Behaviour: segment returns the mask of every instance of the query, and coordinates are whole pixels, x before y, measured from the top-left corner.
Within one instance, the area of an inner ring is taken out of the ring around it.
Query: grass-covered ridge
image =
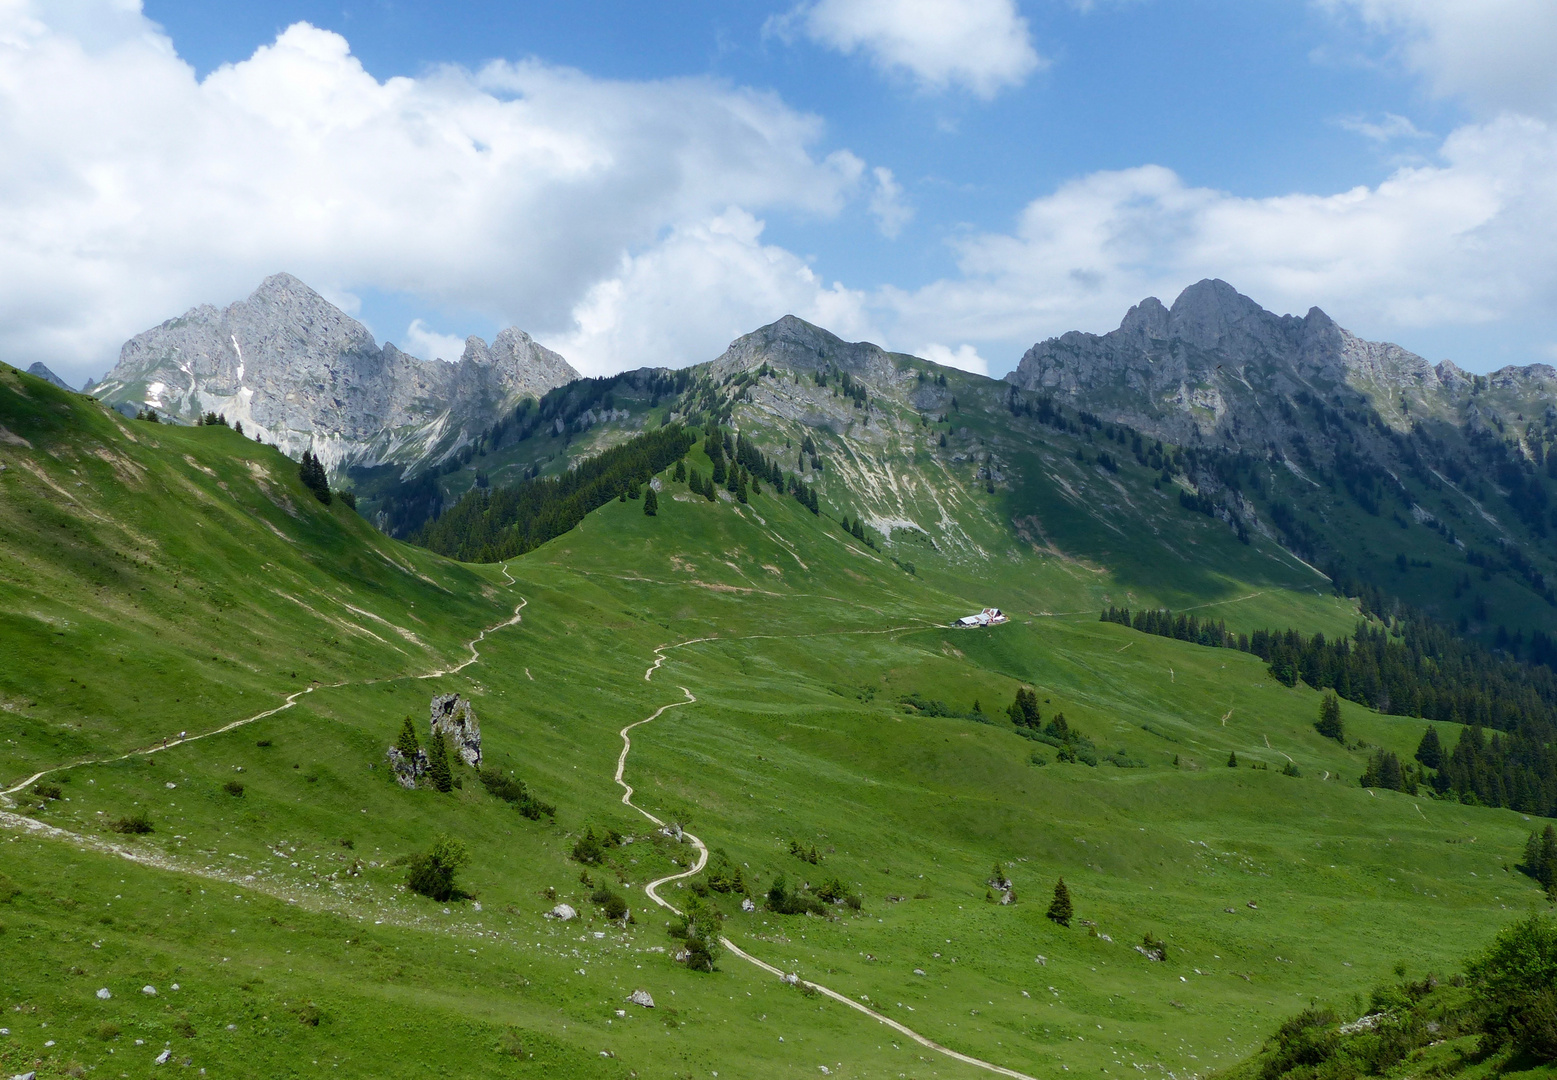
[[[712,974],[688,970],[643,885],[688,868],[691,852],[624,807],[613,779],[624,726],[695,695],[635,732],[625,774],[636,803],[723,851],[722,882],[737,869],[758,910],[743,911],[740,891],[708,891],[740,949],[869,1004],[949,1048],[1032,1074],[1202,1071],[1255,1051],[1270,1030],[1309,1001],[1365,992],[1396,962],[1443,971],[1541,895],[1514,870],[1532,826],[1515,813],[1358,788],[1367,756],[1313,730],[1320,694],[1274,681],[1258,657],[1139,634],[1096,618],[1130,589],[1115,575],[1056,556],[995,560],[977,577],[930,558],[913,574],[787,495],[707,500],[663,471],[657,516],[634,501],[605,503],[571,531],[500,567],[463,567],[374,535],[342,505],[321,506],[272,453],[221,429],[168,429],[64,410],[55,442],[11,416],[79,406],[20,379],[1,424],[32,445],[0,445],[7,499],[45,500],[38,470],[67,490],[99,445],[161,479],[122,497],[114,487],[2,554],[52,575],[46,597],[14,569],[6,588],[54,618],[85,622],[100,593],[75,575],[66,530],[133,529],[160,563],[247,602],[244,619],[208,624],[250,668],[225,697],[190,640],[153,650],[183,611],[138,636],[106,626],[52,647],[44,620],[7,622],[0,645],[41,658],[30,723],[4,763],[6,782],[108,748],[131,751],[165,731],[207,732],[266,707],[318,678],[293,708],[220,735],[49,775],[62,797],[19,800],[0,833],[5,957],[0,977],[0,1066],[57,1077],[74,1065],[143,1075],[164,1046],[211,1074],[304,1072],[336,1065],[348,1075],[424,1075],[429,1060],[465,1076],[811,1076],[982,1075],[724,955]],[[475,704],[485,761],[556,810],[530,819],[461,764],[447,793],[395,784],[384,756],[411,715],[425,743],[430,696],[457,692]],[[1346,629],[1357,614],[1335,599],[1197,571],[1168,588],[1239,633],[1274,624]],[[1059,711],[1100,749],[1146,767],[1060,762],[1058,748],[1023,736],[1004,710],[1026,686],[1046,722]],[[404,889],[412,863],[442,832],[469,852],[454,882],[475,899],[442,904]],[[144,713],[121,712],[112,699],[82,709],[53,686],[98,679],[115,643],[140,674]],[[779,877],[817,896],[833,879],[862,905],[828,904],[835,918],[769,913],[761,904]],[[1421,726],[1343,703],[1348,731],[1370,745],[1410,754]],[[235,503],[220,534],[241,539],[211,554],[181,477]],[[305,619],[345,610],[332,596],[383,619],[354,616],[392,649],[336,626],[342,647],[316,647]],[[950,631],[945,623],[990,602],[1014,617],[989,631]],[[572,853],[587,831],[631,837],[586,867]],[[1076,908],[1069,929],[1045,918],[1052,887],[1063,875]],[[522,605],[521,620],[486,635],[473,664],[463,644]],[[1015,890],[1014,905],[987,900],[997,862]],[[594,895],[621,896],[636,919],[623,928]],[[153,832],[116,834],[108,823],[143,812]],[[79,755],[67,739],[94,716],[100,728]],[[1133,949],[1148,933],[1167,946],[1160,963]],[[573,923],[544,917],[560,902],[582,913]],[[653,993],[653,1012],[625,1002],[636,988]],[[713,464],[694,448],[687,462],[707,476]],[[351,577],[357,559],[385,578]],[[396,627],[428,642],[425,659]],[[944,702],[948,716],[903,701]]]

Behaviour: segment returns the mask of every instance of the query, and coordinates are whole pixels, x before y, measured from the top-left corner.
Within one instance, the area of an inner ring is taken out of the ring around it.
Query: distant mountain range
[[[107,403],[134,411],[145,407],[189,422],[208,412],[220,413],[296,457],[310,449],[334,472],[353,464],[414,464],[438,458],[458,448],[526,396],[534,397],[579,377],[564,359],[516,329],[503,330],[491,344],[471,336],[459,362],[424,361],[387,344],[380,347],[366,328],[291,275],[279,274],[267,278],[251,296],[222,309],[205,304],[132,338],[123,346],[118,363],[91,392]]]
[[[1108,334],[1070,333],[1035,344],[1002,383],[862,342],[851,343],[791,315],[743,336],[715,360],[677,372],[649,368],[602,380],[581,379],[565,360],[517,330],[505,330],[490,346],[473,336],[458,364],[422,361],[385,344],[295,278],[279,274],[226,310],[203,306],[128,341],[114,370],[90,392],[122,408],[150,407],[185,419],[216,410],[297,456],[309,448],[343,479],[350,471],[376,521],[402,535],[470,489],[552,472],[641,431],[675,419],[735,427],[884,537],[916,538],[978,560],[1019,538],[1093,558],[1110,533],[1131,528],[1168,535],[1186,510],[1244,539],[1264,537],[1354,592],[1363,587],[1419,605],[1476,633],[1557,631],[1557,557],[1547,539],[1557,530],[1557,371],[1540,364],[1473,376],[1447,361],[1434,365],[1398,346],[1360,340],[1316,308],[1301,317],[1275,315],[1222,281],[1199,281],[1168,305],[1147,297]],[[1065,544],[1052,520],[1056,498],[1094,523]],[[1132,459],[1149,484],[1146,496],[1122,482],[1118,464]]]

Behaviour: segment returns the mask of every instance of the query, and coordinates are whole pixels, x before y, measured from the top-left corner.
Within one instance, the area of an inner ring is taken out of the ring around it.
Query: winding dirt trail
[[[74,768],[111,763],[162,752],[192,742],[217,736],[278,714],[294,707],[299,699],[317,689],[332,689],[350,686],[364,686],[410,678],[421,680],[442,677],[458,673],[479,660],[479,646],[489,634],[520,623],[528,600],[521,597],[511,617],[484,629],[464,646],[471,655],[452,667],[438,669],[419,675],[388,676],[383,678],[366,680],[346,680],[333,683],[313,685],[285,696],[282,704],[212,729],[194,734],[181,733],[152,746],[134,749],[121,754],[98,758],[72,761],[40,771],[8,787],[0,788],[0,806],[11,807],[15,805],[12,796],[47,776]],[[505,564],[502,569],[510,587],[516,584]]]
[[[787,983],[802,985],[885,1025],[921,1046],[963,1063],[1016,1080],[1037,1080],[1029,1075],[952,1050],[916,1032],[894,1019],[823,985],[784,971],[743,950],[726,937],[720,937],[719,942],[730,953]],[[631,747],[630,731],[635,728],[652,722],[670,709],[697,702],[696,698],[688,688],[680,686],[684,699],[660,707],[648,717],[625,726],[619,731],[623,742],[613,781],[625,790],[621,801],[661,828],[667,828],[664,821],[632,802],[633,788],[623,777]],[[708,860],[708,848],[699,838],[683,830],[680,835],[694,846],[697,856],[692,868],[651,881],[644,887],[646,895],[658,905],[679,916],[682,912],[656,892],[661,886],[694,876],[703,870]],[[701,638],[655,649],[656,661],[645,671],[645,680],[650,681],[653,673],[664,663],[666,650],[715,639]],[[756,637],[777,637],[782,635],[756,635]]]

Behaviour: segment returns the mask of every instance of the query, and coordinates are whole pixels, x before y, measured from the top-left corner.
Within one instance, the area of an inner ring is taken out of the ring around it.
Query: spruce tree
[[[1226,765],[1230,768],[1238,768],[1238,762],[1235,752],[1230,752],[1229,758]]]
[[[684,460],[678,460],[676,463],[673,478],[674,482],[685,482],[687,475],[686,466]]]
[[[734,485],[734,489],[737,501],[743,504],[748,503],[747,474],[745,469],[741,468],[738,474],[733,477],[735,481]]]
[[[1442,768],[1444,755],[1441,743],[1435,727],[1428,725],[1415,754],[1415,759],[1425,767],[1436,770]]]
[[[644,509],[643,511],[646,516],[657,516],[658,499],[655,491],[651,485],[646,490],[644,500]]]
[[[1317,731],[1325,737],[1344,742],[1344,731],[1338,697],[1333,693],[1328,693],[1322,698],[1319,708],[1319,717],[1315,725]]]
[[[857,539],[864,540],[865,536],[861,520],[858,516],[853,523],[851,530],[851,534]]]
[[[453,777],[448,755],[446,742],[440,733],[435,733],[429,743],[429,760],[427,774],[430,785],[439,792],[447,793],[453,790]]]
[[[1536,878],[1553,896],[1557,898],[1557,829],[1548,824],[1543,832],[1539,857],[1536,868],[1537,872]]]
[[[1068,889],[1061,876],[1055,887],[1053,898],[1046,915],[1050,920],[1062,926],[1069,927],[1073,913],[1073,907]]]
[[[411,716],[407,716],[404,721],[396,743],[396,748],[402,755],[413,759],[420,749]]]

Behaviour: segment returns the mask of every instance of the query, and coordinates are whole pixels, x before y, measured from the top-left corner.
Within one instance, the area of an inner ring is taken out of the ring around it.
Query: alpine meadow
[[[578,379],[560,358],[465,359],[481,392],[414,406],[377,442],[289,405],[285,385],[240,395],[233,316],[205,308],[134,346],[94,396],[0,367],[0,826],[0,1060],[7,1075],[412,1076],[528,1077],[1125,1077],[1551,1076],[1557,1053],[1557,678],[1554,674],[1557,415],[1548,368],[1472,376],[1351,337],[1321,314],[1277,318],[1221,282],[1201,282],[1168,307],[1146,300],[1113,335],[1044,341],[1003,381],[840,338],[792,316],[753,332],[707,363]],[[300,281],[282,276],[246,303],[289,328],[243,349],[248,371],[288,371],[266,348],[303,350],[299,389],[360,377],[361,337]],[[158,363],[192,370],[177,398],[153,390]]]

